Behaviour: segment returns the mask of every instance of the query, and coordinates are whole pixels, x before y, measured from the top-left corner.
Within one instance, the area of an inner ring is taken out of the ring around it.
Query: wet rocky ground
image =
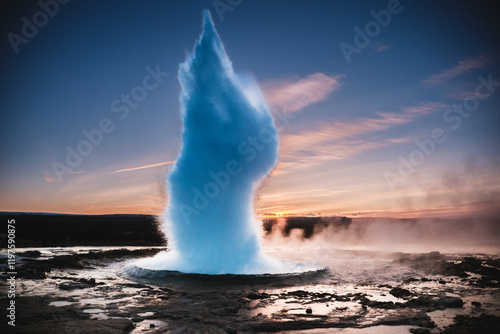
[[[19,259],[16,283],[16,327],[9,326],[4,315],[0,327],[0,333],[253,333],[276,332],[316,333],[335,332],[343,329],[342,333],[496,333],[500,327],[500,258],[490,255],[446,255],[435,252],[420,254],[394,253],[386,256],[377,266],[382,273],[378,276],[364,270],[355,271],[352,279],[344,279],[339,271],[320,272],[307,275],[241,282],[230,277],[204,279],[203,277],[169,280],[136,279],[127,275],[124,269],[131,259],[156,253],[161,248],[137,248],[133,249],[105,249],[53,252],[32,250],[17,254]],[[349,253],[351,257],[345,268],[357,267],[365,268],[366,254]],[[6,284],[1,284],[0,305],[4,311],[8,302]],[[2,259],[2,272],[5,272],[5,255]]]

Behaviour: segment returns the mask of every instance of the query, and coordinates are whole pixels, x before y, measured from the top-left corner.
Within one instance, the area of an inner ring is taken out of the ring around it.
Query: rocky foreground
[[[36,251],[19,254],[22,260],[17,283],[16,310],[16,327],[9,326],[4,318],[1,323],[0,332],[5,333],[244,333],[277,332],[306,329],[349,328],[373,328],[377,326],[399,326],[401,333],[497,333],[500,326],[500,259],[483,256],[446,256],[436,252],[417,255],[399,253],[393,255],[393,265],[410,267],[421,274],[382,284],[360,279],[357,284],[325,283],[321,276],[278,280],[264,284],[227,285],[227,281],[223,284],[205,284],[201,281],[194,285],[170,284],[165,285],[146,281],[132,281],[122,275],[116,275],[116,265],[130,258],[152,255],[160,250],[156,249],[91,251],[84,254],[62,255],[42,260]],[[2,286],[0,301],[3,310],[8,301],[6,287]]]

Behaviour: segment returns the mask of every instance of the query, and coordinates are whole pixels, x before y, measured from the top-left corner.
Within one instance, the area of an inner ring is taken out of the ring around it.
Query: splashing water
[[[267,257],[262,253],[253,207],[254,195],[260,182],[267,177],[277,163],[279,142],[276,128],[265,101],[255,80],[248,76],[237,75],[233,71],[232,64],[216,31],[209,10],[204,10],[203,31],[192,52],[179,67],[178,77],[182,87],[180,99],[183,128],[181,154],[168,176],[169,203],[165,215],[163,230],[168,239],[170,250],[152,258],[139,261],[135,266],[156,270],[169,270],[187,273],[222,274],[246,274],[296,272],[317,269],[294,263],[281,261]]]

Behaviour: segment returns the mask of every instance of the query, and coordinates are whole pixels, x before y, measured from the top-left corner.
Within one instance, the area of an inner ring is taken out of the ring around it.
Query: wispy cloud
[[[388,45],[383,45],[379,43],[375,44],[374,43],[375,52],[379,53],[389,49],[392,48]]]
[[[59,175],[65,175],[76,174],[87,173],[87,171],[75,171],[71,172],[66,172],[56,173]]]
[[[317,146],[318,144],[326,142],[332,142],[343,139],[350,138],[357,138],[362,135],[379,131],[385,130],[393,126],[408,123],[420,115],[427,114],[450,106],[437,102],[426,102],[415,106],[407,107],[402,107],[403,112],[375,112],[378,118],[359,117],[349,121],[340,121],[321,125],[309,130],[304,131],[300,133],[285,135],[282,141],[285,142],[290,141],[295,149],[300,150]]]
[[[170,161],[155,163],[141,166],[123,169],[116,170],[110,173],[119,173],[133,171],[139,170],[156,167],[166,165],[171,164],[175,162],[175,159],[174,161]]]
[[[53,183],[57,181],[57,179],[51,176],[54,175],[49,172],[44,172],[44,180],[50,183]],[[64,172],[54,173],[59,176],[67,175],[78,174],[87,173],[87,171],[74,171],[72,172]]]
[[[86,173],[80,174],[68,179],[61,183],[57,183],[57,187],[53,189],[54,191],[47,195],[44,205],[53,211],[71,213],[137,213],[156,214],[161,212],[164,208],[162,194],[158,187],[163,184],[163,179],[158,179],[157,175],[153,173],[110,173],[111,167],[117,166],[104,166]]]
[[[477,97],[480,98],[485,98],[489,96],[487,91],[483,92],[477,92],[473,90],[469,91],[458,91],[448,94],[447,96],[456,100],[458,100],[463,101],[464,99]]]
[[[402,110],[404,110],[408,116],[410,120],[416,116],[428,114],[437,111],[441,109],[450,107],[449,105],[439,102],[426,102],[428,103],[423,103],[413,106],[406,107],[402,107]]]
[[[305,78],[297,78],[281,80],[274,80],[269,82],[265,82],[261,85],[267,102],[271,109],[276,109],[289,113],[298,111],[310,105],[326,99],[330,94],[341,87],[340,79],[344,77],[341,75],[329,76],[322,73],[315,73]]]
[[[491,58],[485,55],[482,55],[474,57],[459,61],[457,65],[449,69],[442,70],[438,73],[430,76],[426,79],[423,79],[422,82],[431,85],[435,85],[443,83],[446,80],[457,77],[461,75],[474,69],[480,68],[486,66],[490,62]]]
[[[376,133],[392,127],[410,122],[420,116],[441,110],[450,106],[439,102],[426,102],[414,106],[402,107],[402,112],[374,112],[378,117],[361,117],[348,121],[341,121],[325,124],[321,124],[298,133],[283,135],[281,142],[280,161],[277,172],[311,166],[323,162],[345,159],[365,151],[401,143],[408,142],[407,138],[384,138],[372,135]]]
[[[363,152],[393,145],[397,142],[407,142],[408,140],[403,138],[391,139],[387,139],[374,137],[367,139],[345,139],[331,142],[320,139],[313,148],[301,150],[284,148],[280,154],[280,160],[276,169],[272,175],[286,174],[292,171],[316,166],[325,163],[346,159],[359,154]],[[282,145],[286,148],[286,143]]]

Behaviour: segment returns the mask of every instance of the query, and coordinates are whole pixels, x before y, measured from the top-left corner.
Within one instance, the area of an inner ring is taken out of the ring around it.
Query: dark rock
[[[459,315],[455,316],[454,320],[454,324],[447,326],[440,334],[497,334],[500,327],[500,317],[491,315],[482,314],[481,316],[477,317],[472,317],[463,315]]]
[[[417,334],[430,334],[430,330],[426,328],[417,328],[413,329],[414,328],[410,329],[410,333]]]
[[[83,278],[76,279],[67,277],[66,279],[71,279],[76,281],[70,282],[64,282],[58,285],[59,288],[63,290],[85,289],[86,288],[94,287],[98,285],[103,285],[106,283],[102,282],[97,283],[94,278],[87,279]]]
[[[428,296],[422,295],[420,297],[419,295],[416,299],[412,299],[407,302],[406,305],[412,307],[430,307],[432,302],[432,298]]]
[[[479,307],[481,307],[482,303],[481,305],[481,302],[472,301],[472,303],[471,301],[472,306]]]
[[[429,296],[422,295],[415,299],[412,299],[406,303],[406,306],[411,307],[420,307],[430,309],[443,310],[447,308],[462,308],[464,303],[463,300],[457,297],[448,297],[446,296],[435,299]]]
[[[470,276],[467,272],[471,272],[492,278],[495,277],[500,277],[500,270],[492,264],[494,260],[491,259],[483,260],[472,257],[463,257],[460,263],[456,257],[448,257],[437,252],[431,252],[429,253],[416,256],[406,254],[400,255],[393,262],[406,265],[433,275],[457,276],[462,278]],[[443,279],[439,283],[445,284]],[[487,266],[482,265],[484,261],[487,265]]]
[[[410,283],[418,281],[419,280],[413,277],[408,277],[410,278],[406,278],[402,281],[405,283]]]
[[[246,295],[246,298],[253,300],[261,299],[265,299],[270,297],[270,295],[266,293],[259,293],[251,292]]]
[[[434,306],[430,308],[436,310],[444,310],[446,309],[446,305],[443,303],[438,302],[440,301],[434,301],[434,302],[432,305]]]
[[[334,300],[344,302],[346,301],[350,301],[351,299],[350,297],[346,295],[345,296],[341,296],[337,295],[333,297],[336,299]]]
[[[345,296],[352,295],[352,301],[359,300],[363,300],[361,299],[366,298],[366,294],[361,293],[358,293],[354,294],[349,294]]]
[[[36,250],[33,250],[31,251],[20,252],[16,254],[23,257],[37,258],[41,256],[41,252]]]
[[[66,290],[84,289],[92,287],[91,286],[91,285],[79,282],[64,282],[58,285],[59,289]]]
[[[149,288],[149,286],[143,284],[135,283],[121,283],[123,284],[119,284],[124,287],[137,288]],[[164,291],[167,290],[173,291],[171,289],[163,288],[159,288]]]
[[[395,304],[391,301],[374,301],[370,300],[364,296],[363,295],[360,299],[360,302],[362,306],[368,306],[374,308],[388,309],[392,309],[396,308]]]
[[[406,311],[399,314],[400,315],[388,314],[380,319],[377,325],[387,325],[391,326],[404,325],[408,325],[421,327],[428,328],[432,328],[436,326],[429,316],[423,312]]]
[[[89,320],[71,320],[63,322],[56,322],[56,323],[48,321],[31,324],[22,325],[18,326],[16,323],[16,333],[68,333],[89,334],[93,334],[97,333],[102,334],[121,334],[130,332],[134,328],[133,321],[126,319]]]
[[[47,278],[46,271],[46,270],[40,268],[30,267],[25,267],[19,275],[25,279],[43,279]]]
[[[391,301],[372,301],[367,305],[373,308],[390,309],[394,309],[396,308],[396,304],[395,304]]]
[[[312,314],[312,309],[311,308],[307,308],[306,311],[307,314]]]
[[[240,305],[236,305],[234,306],[230,306],[225,308],[224,311],[227,314],[237,314],[239,310],[241,307]]]
[[[96,284],[96,282],[94,278],[89,279],[81,278],[77,280],[79,281],[78,282],[89,285],[90,286],[95,286]]]
[[[288,296],[292,296],[302,298],[308,297],[310,294],[309,292],[301,290],[295,290],[297,291],[292,291],[287,293]]]
[[[482,268],[482,260],[472,257],[467,257],[463,258],[462,262],[458,264],[464,271],[475,272],[476,272]]]
[[[50,272],[53,269],[82,269],[95,266],[96,265],[105,264],[107,260],[119,261],[128,258],[150,256],[155,254],[163,249],[154,248],[152,249],[143,249],[133,250],[123,249],[100,251],[90,251],[85,254],[77,254],[57,256],[43,261],[26,259],[27,263],[24,264],[20,263],[20,267],[18,270],[18,276],[27,279],[39,279],[46,278],[46,273]],[[39,253],[33,253],[23,252],[27,254],[35,255]],[[39,252],[37,251],[28,251],[31,252]]]
[[[398,298],[406,298],[414,295],[413,293],[406,289],[398,287],[395,287],[389,291],[390,294]]]
[[[464,304],[463,300],[457,297],[442,297],[438,300],[441,302],[447,307],[450,308],[462,308]]]

